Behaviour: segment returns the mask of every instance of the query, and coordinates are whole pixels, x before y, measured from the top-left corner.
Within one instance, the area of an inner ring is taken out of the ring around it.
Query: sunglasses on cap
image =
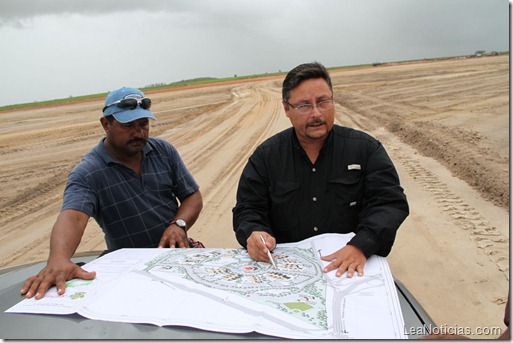
[[[139,104],[142,109],[148,110],[151,106],[151,99],[147,98],[138,99],[132,98],[128,98],[126,99],[122,99],[105,106],[102,111],[103,113],[108,108],[115,105],[119,108],[125,110],[129,110],[127,109],[134,110]]]

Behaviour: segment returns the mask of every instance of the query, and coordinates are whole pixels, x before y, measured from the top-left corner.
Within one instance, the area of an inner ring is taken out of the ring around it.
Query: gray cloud
[[[56,17],[64,15],[77,14],[89,16],[94,16],[136,11],[149,12],[157,12],[161,11],[178,13],[193,10],[203,1],[199,0],[196,5],[196,1],[178,0],[165,1],[159,0],[95,0],[80,1],[72,0],[2,0],[0,3],[0,25],[10,25],[19,28],[26,27],[25,23],[36,17],[45,16],[52,16]]]
[[[122,84],[140,87],[154,83],[168,83],[201,76],[222,77],[289,70],[299,63],[316,60],[329,67],[359,64],[470,54],[478,50],[492,50],[505,51],[509,49],[509,3],[504,0],[200,0],[149,0],[143,1],[121,0],[0,0],[0,42],[9,47],[0,53],[0,105],[101,92],[116,88]]]

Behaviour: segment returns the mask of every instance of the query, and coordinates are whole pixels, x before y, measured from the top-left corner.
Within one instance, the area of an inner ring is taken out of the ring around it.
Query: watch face
[[[184,229],[186,228],[186,222],[184,220],[180,219],[178,219],[178,221],[177,219],[175,223],[178,224],[176,225]]]

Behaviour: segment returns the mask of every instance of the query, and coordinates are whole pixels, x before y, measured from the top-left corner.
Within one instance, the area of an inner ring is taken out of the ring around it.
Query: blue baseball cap
[[[146,97],[143,92],[135,88],[123,87],[109,93],[105,101],[103,113],[105,117],[112,115],[116,120],[122,123],[127,123],[142,118],[149,118],[155,120],[157,119],[149,109],[151,101],[145,102],[146,106],[142,106],[144,103],[138,102],[135,108],[132,109],[128,108],[121,108],[117,106],[122,99],[135,99],[139,101]]]

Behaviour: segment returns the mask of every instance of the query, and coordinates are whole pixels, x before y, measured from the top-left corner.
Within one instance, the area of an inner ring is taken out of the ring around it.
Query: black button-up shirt
[[[233,210],[233,224],[238,242],[245,247],[247,239],[253,231],[265,231],[274,236],[278,243],[294,242],[325,233],[343,233],[356,232],[355,236],[349,243],[359,248],[368,257],[373,254],[384,256],[388,255],[395,239],[396,231],[409,213],[409,207],[395,168],[384,148],[378,140],[361,131],[335,125],[331,131],[315,163],[313,165],[299,143],[293,128],[287,129],[268,139],[255,150],[244,169],[240,179],[237,194],[237,203]]]

